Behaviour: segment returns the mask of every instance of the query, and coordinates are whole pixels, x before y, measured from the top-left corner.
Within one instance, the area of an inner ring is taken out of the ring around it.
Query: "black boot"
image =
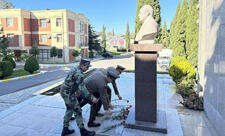
[[[71,130],[68,129],[68,127],[63,127],[63,129],[61,135],[61,136],[65,136],[69,134],[71,134],[75,132],[73,129]]]
[[[71,117],[70,120],[71,121],[75,120],[75,118],[73,117]]]
[[[95,131],[89,131],[84,128],[85,129],[81,129],[80,132],[81,136],[94,136],[95,135]]]
[[[102,124],[93,122],[88,122],[88,127],[98,127]]]

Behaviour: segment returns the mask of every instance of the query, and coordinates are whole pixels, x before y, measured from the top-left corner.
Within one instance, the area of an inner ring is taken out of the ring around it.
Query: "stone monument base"
[[[136,121],[135,118],[135,110],[133,107],[130,111],[128,116],[126,120],[125,128],[138,129],[142,130],[158,132],[163,133],[167,133],[167,124],[166,115],[165,111],[158,111],[157,114],[157,121],[156,123],[140,121]],[[151,116],[150,114],[149,116]]]

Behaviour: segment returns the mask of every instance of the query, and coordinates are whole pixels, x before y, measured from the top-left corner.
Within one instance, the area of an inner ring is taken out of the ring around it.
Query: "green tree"
[[[197,8],[197,4],[199,3],[199,0],[190,0],[189,5],[188,15],[186,23],[187,27],[186,32],[186,48],[187,58],[190,63],[194,66],[197,66],[198,60],[198,42],[199,36],[198,38],[199,30],[199,23],[198,25],[197,21],[199,17],[199,12]]]
[[[78,47],[76,46],[75,46],[73,51],[72,52],[72,56],[74,57],[78,57],[80,55],[80,51]]]
[[[174,45],[176,41],[175,37],[176,39],[175,35],[176,35],[175,27],[177,23],[178,14],[180,9],[180,3],[179,1],[177,6],[175,15],[172,21],[171,20],[170,29],[170,43],[169,48],[173,49],[174,47]]]
[[[187,0],[183,0],[181,7],[178,14],[177,22],[175,26],[175,42],[173,46],[173,51],[172,55],[175,57],[179,56],[187,58],[186,49],[186,29],[187,25],[186,23],[187,19],[188,5]]]
[[[103,24],[102,30],[101,37],[102,35],[101,39],[102,37],[101,41],[101,45],[104,50],[105,53],[106,49],[106,32],[105,34],[106,29]]]
[[[32,47],[31,49],[31,53],[36,59],[37,57],[38,54],[39,56],[40,50],[38,47],[37,43],[35,42]]]
[[[88,31],[89,30],[88,34],[89,38],[88,36],[89,42],[88,41],[89,47],[89,49],[92,53],[94,49],[96,51],[102,50],[101,49],[101,47],[98,38],[97,40],[98,36],[94,33],[96,32],[94,31],[92,26],[91,25],[87,26],[89,27]]]
[[[144,5],[151,5],[153,8],[154,12],[154,16],[153,16],[156,22],[158,23],[160,29],[161,22],[160,9],[160,5],[159,0],[138,0],[137,3],[136,17],[135,20],[135,38],[139,30],[142,25],[142,21],[141,23],[138,16],[140,8]],[[160,35],[155,36],[158,38],[157,41],[160,41]]]
[[[129,27],[129,23],[127,21],[126,34],[125,38],[126,42],[126,49],[129,50],[130,48],[130,34]]]
[[[112,36],[115,36],[114,29],[113,27],[112,32]]]
[[[9,46],[9,40],[7,39],[3,33],[3,31],[0,31],[0,62],[7,54],[7,52],[6,51]]]
[[[55,62],[55,58],[58,54],[58,50],[54,45],[50,50],[50,57],[53,57],[53,62]]]
[[[164,21],[164,25],[162,31],[162,44],[164,48],[168,48],[169,46],[170,39],[169,38],[169,33],[167,27],[166,21]]]
[[[10,2],[5,1],[7,0],[0,0],[0,9],[7,9],[14,8],[13,4]]]

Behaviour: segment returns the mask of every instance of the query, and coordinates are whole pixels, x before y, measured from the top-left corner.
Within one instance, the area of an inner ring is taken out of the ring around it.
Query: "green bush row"
[[[30,56],[26,61],[24,68],[24,70],[28,71],[29,73],[33,73],[33,72],[38,70],[39,68],[39,64],[35,58],[34,56]]]
[[[12,75],[13,71],[13,67],[11,62],[9,61],[4,61],[0,62],[0,79],[4,79],[2,78]]]

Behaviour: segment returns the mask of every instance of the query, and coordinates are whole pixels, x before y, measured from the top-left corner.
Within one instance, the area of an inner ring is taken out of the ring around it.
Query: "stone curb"
[[[40,94],[51,89],[62,84],[65,78],[62,78],[62,81],[59,81],[59,82],[52,85],[48,87],[38,91],[32,94],[35,95],[42,95]]]
[[[2,82],[6,82],[14,80],[21,79],[29,77],[36,76],[43,73],[41,73],[40,71],[40,73],[32,74],[18,77],[5,79],[4,80],[0,80],[0,84]]]

